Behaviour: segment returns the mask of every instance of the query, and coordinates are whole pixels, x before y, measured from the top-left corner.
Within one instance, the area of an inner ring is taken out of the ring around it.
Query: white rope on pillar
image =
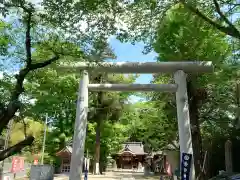
[[[86,135],[87,122],[88,102],[88,86],[89,80],[88,73],[87,71],[83,71],[83,75],[82,79],[79,84],[79,90],[77,106],[76,115],[75,125],[74,129],[73,148],[71,157],[70,176],[70,180],[80,180],[82,176],[82,171],[84,156],[84,150]]]
[[[188,179],[194,180],[195,178],[195,170],[193,160],[193,150],[192,143],[191,130],[190,123],[189,108],[187,90],[186,75],[182,70],[178,70],[180,71],[175,72],[174,76],[175,82],[178,86],[178,88],[176,94],[177,115],[178,122],[179,138],[180,146],[180,150],[181,154],[180,157],[182,157],[182,153],[187,153],[192,155],[191,167],[190,172],[190,178]]]

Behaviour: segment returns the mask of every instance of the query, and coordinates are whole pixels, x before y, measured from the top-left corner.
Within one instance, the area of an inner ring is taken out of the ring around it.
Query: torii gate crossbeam
[[[102,72],[127,74],[134,73],[148,74],[163,73],[174,73],[179,70],[183,70],[186,73],[203,73],[212,72],[213,70],[212,63],[208,61],[198,61],[190,62],[192,61],[189,61],[185,62],[118,62],[114,63],[110,62],[95,63],[91,62],[80,62],[73,65],[71,64],[62,64],[57,68],[62,71],[66,71],[74,73],[78,73],[83,70],[91,71],[93,70],[96,72]]]

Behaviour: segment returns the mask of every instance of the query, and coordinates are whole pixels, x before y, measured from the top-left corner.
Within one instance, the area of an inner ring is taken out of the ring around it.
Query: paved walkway
[[[142,174],[144,173],[138,173],[120,172],[109,172],[104,175],[90,175],[88,176],[88,180],[159,180],[159,176],[151,176],[147,177]],[[55,180],[68,180],[69,178],[68,176],[64,175],[60,176],[57,177],[53,179]],[[83,177],[82,180],[84,179]]]

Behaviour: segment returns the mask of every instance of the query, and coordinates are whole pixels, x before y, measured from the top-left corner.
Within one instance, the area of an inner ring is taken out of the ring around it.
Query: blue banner
[[[190,180],[190,172],[191,168],[192,154],[184,153],[182,153],[181,164],[181,180]]]

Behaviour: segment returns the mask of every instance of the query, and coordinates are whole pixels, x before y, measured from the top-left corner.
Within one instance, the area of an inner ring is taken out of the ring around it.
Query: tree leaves
[[[133,105],[130,105],[129,109],[125,111],[124,115],[121,118],[121,122],[126,125],[126,132],[129,136],[127,141],[138,141],[143,142],[146,152],[150,153],[155,151],[162,150],[166,146],[176,140],[177,136],[177,121],[174,119],[168,118],[164,110],[164,103],[150,102],[145,102],[141,103],[137,103]]]
[[[8,49],[11,44],[12,42],[13,44],[13,38],[12,40],[9,34],[8,35],[8,30],[11,28],[10,25],[1,20],[0,21],[0,56],[3,56],[7,55]]]
[[[158,25],[162,23],[163,19],[167,16],[169,11],[173,8],[177,6],[183,6],[190,11],[192,16],[196,15],[198,17],[212,28],[217,30],[225,35],[228,35],[239,40],[239,31],[238,24],[239,18],[236,18],[239,5],[236,1],[228,1],[206,0],[197,1],[185,0],[173,0],[169,1],[161,0],[154,1],[144,0],[132,1],[127,7],[125,12],[128,16],[123,16],[123,20],[121,20],[125,23],[127,31],[123,30],[118,33],[118,38],[123,41],[127,41],[136,42],[143,41],[146,45],[146,52],[150,52],[152,50],[152,46],[155,40],[157,31],[158,29]],[[219,14],[219,9],[217,8],[216,3],[220,6],[221,11]],[[190,25],[190,22],[185,22]]]

